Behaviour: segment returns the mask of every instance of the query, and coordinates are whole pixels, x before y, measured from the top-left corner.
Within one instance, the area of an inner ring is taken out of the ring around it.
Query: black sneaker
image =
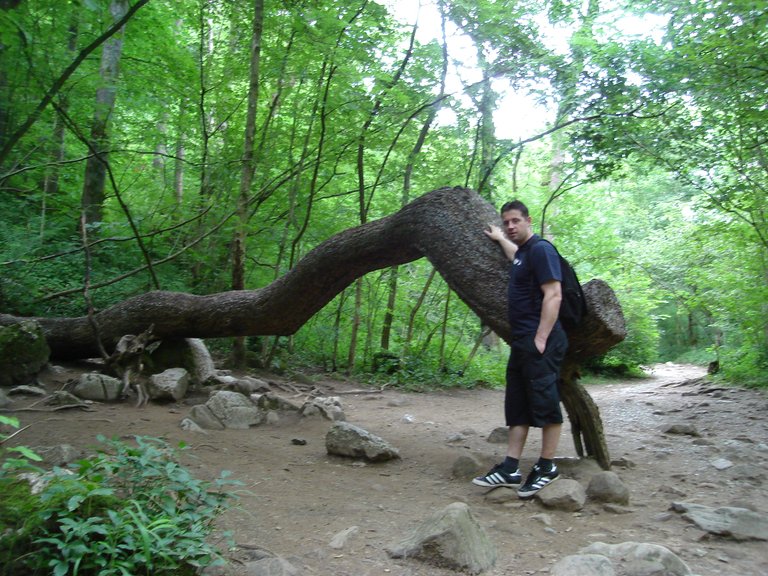
[[[522,487],[518,488],[518,496],[523,499],[531,498],[544,487],[556,480],[559,476],[559,472],[554,464],[551,470],[547,472],[542,471],[538,464],[535,464],[531,472]]]
[[[518,469],[513,474],[504,469],[502,464],[497,464],[484,476],[473,478],[472,483],[479,486],[494,488],[504,486],[518,486],[522,481],[522,477]]]

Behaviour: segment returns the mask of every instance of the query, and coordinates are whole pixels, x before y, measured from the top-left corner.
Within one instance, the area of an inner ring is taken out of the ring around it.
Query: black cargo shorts
[[[559,424],[563,422],[558,385],[560,369],[568,347],[567,335],[560,326],[556,324],[548,338],[546,348],[543,355],[535,348],[534,334],[521,337],[512,343],[506,374],[505,417],[507,426],[525,425],[540,427],[550,424]]]

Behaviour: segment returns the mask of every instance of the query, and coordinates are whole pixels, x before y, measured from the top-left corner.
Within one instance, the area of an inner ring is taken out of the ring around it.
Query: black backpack
[[[569,330],[578,327],[582,322],[587,313],[586,299],[575,271],[568,261],[562,256],[554,245],[546,239],[538,238],[537,241],[542,241],[547,242],[552,245],[558,255],[560,261],[562,278],[562,299],[559,312],[559,319],[565,330]]]

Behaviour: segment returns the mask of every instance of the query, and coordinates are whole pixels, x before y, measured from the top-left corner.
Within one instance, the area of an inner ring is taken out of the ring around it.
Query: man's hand
[[[540,354],[544,354],[546,347],[547,338],[545,337],[541,337],[537,335],[534,339],[534,343],[536,348]]]
[[[499,242],[506,238],[506,236],[502,229],[498,226],[493,224],[489,224],[489,229],[485,230],[484,231],[487,236],[493,240]]]
[[[509,260],[513,262],[518,248],[508,237],[502,228],[496,225],[488,223],[489,228],[483,231],[487,236],[498,243]]]

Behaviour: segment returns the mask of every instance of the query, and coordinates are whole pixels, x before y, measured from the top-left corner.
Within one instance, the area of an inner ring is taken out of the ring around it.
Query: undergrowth
[[[226,472],[212,482],[196,479],[178,460],[178,451],[185,448],[183,444],[174,449],[161,439],[137,436],[132,443],[98,437],[103,446],[95,455],[77,462],[68,469],[56,468],[47,472],[35,467],[32,462],[40,459],[31,450],[10,447],[1,452],[0,491],[3,495],[0,505],[0,576],[68,575],[84,576],[193,575],[205,567],[223,562],[219,551],[211,542],[215,519],[231,506],[233,495],[224,488],[238,483],[228,479]],[[19,426],[14,419],[1,417],[0,423]]]

